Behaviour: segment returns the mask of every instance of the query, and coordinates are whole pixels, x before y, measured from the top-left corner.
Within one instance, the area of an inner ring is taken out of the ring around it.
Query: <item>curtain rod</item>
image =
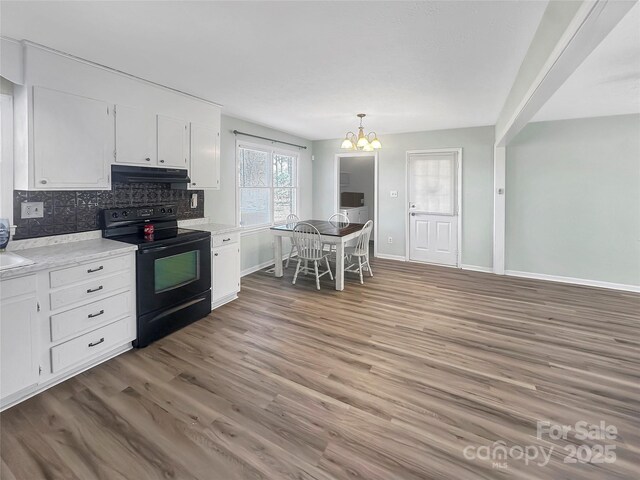
[[[234,135],[242,135],[246,136],[265,140],[274,142],[288,145],[304,149],[307,149],[307,146],[300,145],[282,141],[275,139],[260,136],[243,132],[237,130],[233,130]]]

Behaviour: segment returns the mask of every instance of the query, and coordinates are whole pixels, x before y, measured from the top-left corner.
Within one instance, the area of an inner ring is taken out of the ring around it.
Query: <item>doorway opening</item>
[[[365,223],[369,220],[373,220],[373,233],[372,240],[374,257],[378,257],[378,152],[354,152],[350,153],[335,154],[334,176],[335,194],[334,199],[334,213],[344,213],[349,219],[350,223]]]
[[[406,251],[405,256],[407,261],[435,264],[460,268],[462,251],[462,148],[457,148],[408,151],[406,169],[407,206],[406,213]]]

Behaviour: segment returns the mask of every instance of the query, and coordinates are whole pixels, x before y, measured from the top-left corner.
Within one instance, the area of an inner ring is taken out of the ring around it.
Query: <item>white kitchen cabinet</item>
[[[109,167],[112,156],[113,138],[112,107],[106,102],[40,87],[33,87],[33,132],[31,136],[33,157],[34,188],[46,190],[83,189],[110,189]]]
[[[115,161],[119,163],[148,165],[157,165],[157,148],[156,115],[145,111],[144,110],[123,105],[115,105]]]
[[[35,351],[37,344],[37,303],[35,285],[36,285],[35,275],[2,281],[0,289],[2,294],[0,309],[0,406],[3,406],[22,392],[33,390],[37,384],[39,375]]]
[[[240,288],[240,241],[238,231],[226,234],[214,235],[212,239],[212,309],[230,301],[236,298]]]
[[[219,122],[215,125],[207,125],[191,122],[190,127],[190,164],[189,173],[191,181],[189,185],[189,189],[219,189],[220,185],[220,126]]]
[[[362,207],[349,207],[340,209],[340,213],[345,214],[351,223],[355,223],[364,224],[370,219],[369,214],[369,209],[366,205]]]
[[[157,115],[157,144],[158,166],[167,167],[171,167],[188,169],[187,157],[188,151],[187,145],[188,123],[182,120],[163,115]]]

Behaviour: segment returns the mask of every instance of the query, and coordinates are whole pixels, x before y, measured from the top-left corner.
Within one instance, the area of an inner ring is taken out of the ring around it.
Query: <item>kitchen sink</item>
[[[10,252],[0,252],[0,271],[12,268],[29,265],[35,263],[34,261],[23,257],[14,253]]]

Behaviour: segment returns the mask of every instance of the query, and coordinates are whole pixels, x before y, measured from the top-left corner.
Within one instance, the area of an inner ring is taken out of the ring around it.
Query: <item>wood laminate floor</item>
[[[5,479],[249,479],[346,479],[385,480],[502,478],[585,479],[640,478],[640,295],[376,259],[373,263],[375,275],[361,286],[354,275],[348,275],[345,292],[335,292],[326,276],[318,293],[311,276],[291,286],[292,266],[281,280],[261,271],[243,279],[240,299],[217,310],[207,318],[144,349],[126,353],[2,413],[0,478]],[[603,423],[617,427],[616,440],[578,440],[573,430],[564,439],[536,438],[536,421],[566,425]],[[613,444],[616,460],[612,463],[565,463],[566,455],[583,444],[598,457],[597,445]],[[497,462],[485,458],[491,446],[505,445],[511,457]],[[527,465],[516,446],[538,456]],[[540,447],[551,457],[545,467]]]

